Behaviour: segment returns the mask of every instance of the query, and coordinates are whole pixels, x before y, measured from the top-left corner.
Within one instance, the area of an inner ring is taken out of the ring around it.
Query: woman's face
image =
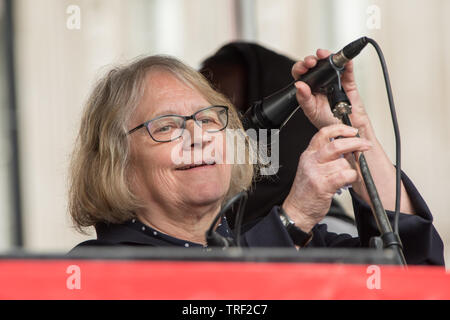
[[[227,193],[230,184],[231,174],[231,165],[225,163],[225,152],[222,144],[217,142],[224,141],[225,131],[210,133],[203,132],[193,120],[187,120],[186,127],[182,136],[174,141],[166,142],[157,142],[152,139],[145,128],[140,129],[130,136],[131,150],[130,158],[132,170],[134,170],[135,178],[132,182],[132,189],[140,199],[147,203],[155,203],[164,206],[168,204],[183,208],[219,204]],[[146,78],[146,90],[142,101],[133,115],[129,124],[129,129],[133,128],[146,121],[162,115],[172,114],[189,116],[197,111],[210,105],[200,93],[186,85],[168,71],[150,71]],[[191,160],[191,163],[201,163],[202,165],[186,170],[186,160],[180,163],[182,158]],[[215,158],[220,163],[206,164],[211,163]]]

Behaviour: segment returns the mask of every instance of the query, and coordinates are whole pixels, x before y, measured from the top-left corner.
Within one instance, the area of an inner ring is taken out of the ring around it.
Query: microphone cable
[[[401,142],[399,129],[393,96],[390,80],[385,59],[382,51],[380,47],[376,41],[370,38],[366,38],[367,42],[371,44],[374,47],[379,58],[383,73],[386,90],[389,103],[395,138],[396,172],[396,187],[395,206],[394,227],[394,231],[399,237],[399,218],[400,214],[401,194]]]
[[[236,245],[241,248],[241,232],[243,220],[244,212],[245,207],[247,202],[248,196],[247,192],[244,191],[239,194],[241,194],[238,209],[235,220],[235,231],[234,231],[236,239]]]
[[[379,46],[375,40],[365,37],[361,38],[363,42],[372,44],[376,50],[381,63],[389,104],[395,134],[396,150],[396,186],[394,224],[394,229],[393,229],[384,209],[373,179],[370,173],[367,162],[363,153],[359,158],[360,168],[363,175],[366,188],[372,204],[372,209],[382,238],[374,237],[370,240],[377,249],[381,247],[380,239],[384,248],[392,248],[396,254],[400,265],[406,266],[406,260],[403,253],[403,248],[399,234],[399,222],[401,195],[401,150],[399,129],[398,124],[390,81],[384,56]],[[333,114],[342,121],[346,125],[352,126],[349,116],[352,110],[345,106],[349,106],[350,102],[341,87],[340,81],[340,75],[342,70],[338,70],[338,84],[327,84],[327,93],[330,106],[333,110]],[[338,93],[342,90],[341,94]]]
[[[226,248],[227,247],[237,246],[240,247],[240,236],[243,213],[248,196],[246,191],[242,191],[231,198],[226,203],[221,209],[214,219],[205,235],[206,237],[207,246],[217,246]],[[238,200],[240,200],[237,214],[236,218],[238,222],[236,228],[236,241],[231,238],[225,237],[219,234],[214,230],[217,223],[224,215]]]

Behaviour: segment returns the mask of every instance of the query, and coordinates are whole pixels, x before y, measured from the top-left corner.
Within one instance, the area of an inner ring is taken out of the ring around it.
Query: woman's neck
[[[206,239],[205,234],[216,216],[220,210],[220,202],[206,205],[193,207],[184,205],[166,206],[158,204],[147,205],[144,209],[137,212],[137,217],[145,224],[161,232],[176,238],[205,245],[206,245]]]

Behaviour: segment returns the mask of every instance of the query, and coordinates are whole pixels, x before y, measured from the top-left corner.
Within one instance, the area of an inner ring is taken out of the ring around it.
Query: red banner
[[[410,267],[406,270],[395,266],[324,264],[235,262],[209,262],[98,260],[0,260],[0,299],[112,299],[217,300],[238,300],[343,299],[450,299],[450,276],[443,268],[431,267]]]

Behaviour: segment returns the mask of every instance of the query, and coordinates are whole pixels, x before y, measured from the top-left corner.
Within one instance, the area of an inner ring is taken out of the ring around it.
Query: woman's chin
[[[192,203],[201,204],[211,204],[217,202],[221,202],[227,193],[230,185],[231,171],[228,167],[225,167],[214,165],[215,169],[190,169],[193,170],[198,170],[196,174],[188,173],[181,171],[177,177],[180,183],[181,189],[179,189],[179,193],[184,195],[185,199]],[[224,182],[228,180],[228,184]],[[181,174],[182,178],[179,178]]]
[[[200,184],[196,186],[190,186],[189,189],[185,190],[185,195],[189,202],[199,204],[211,204],[217,202],[221,202],[226,194],[227,190],[224,188],[216,185],[206,184]]]

